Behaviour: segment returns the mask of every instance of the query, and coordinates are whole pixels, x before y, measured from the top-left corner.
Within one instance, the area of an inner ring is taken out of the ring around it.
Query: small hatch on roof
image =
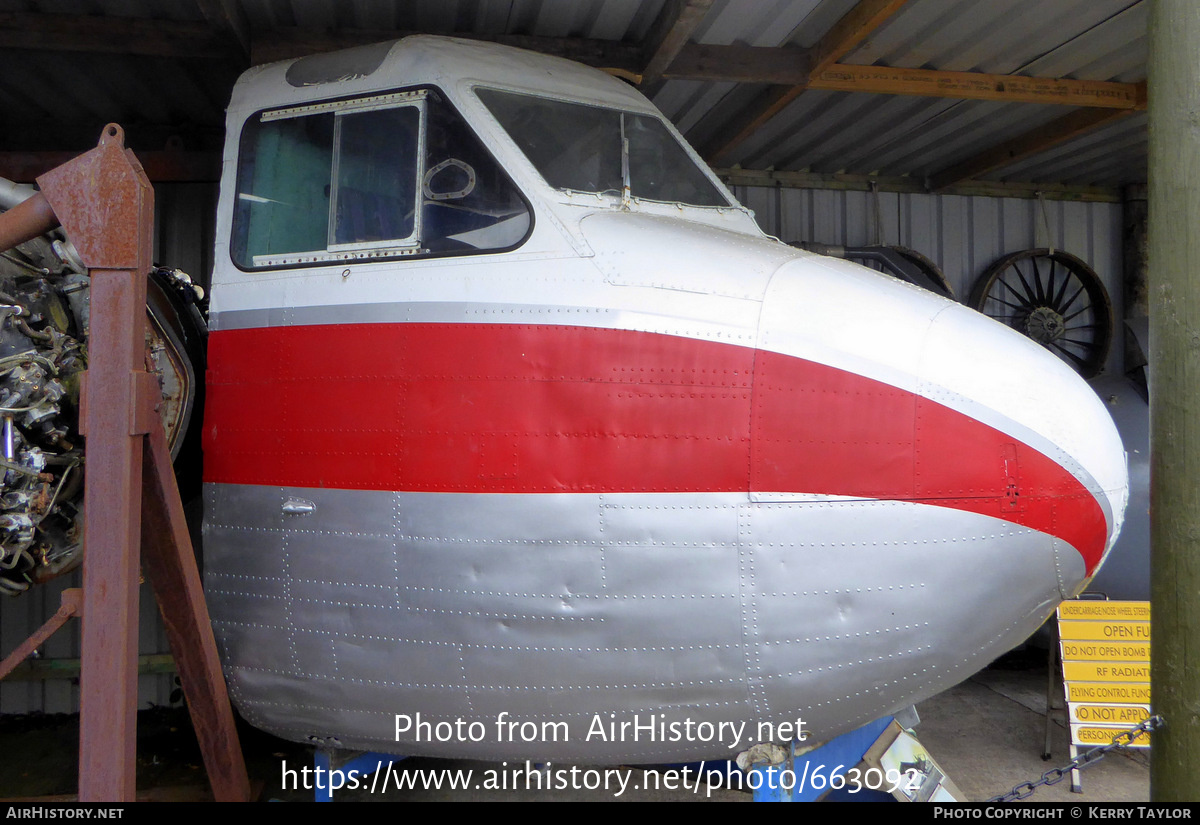
[[[294,87],[301,87],[348,81],[368,76],[380,67],[395,41],[389,41],[332,52],[311,55],[298,59],[288,67],[285,77],[288,83]]]

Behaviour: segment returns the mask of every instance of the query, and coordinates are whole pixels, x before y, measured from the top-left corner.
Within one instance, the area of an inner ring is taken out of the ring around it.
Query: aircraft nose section
[[[964,307],[951,304],[938,312],[930,325],[921,362],[919,392],[961,410],[982,423],[1011,438],[1019,459],[1015,479],[1018,493],[1027,497],[1025,519],[1055,537],[1064,599],[1076,595],[1095,572],[1119,534],[1128,497],[1128,474],[1123,445],[1107,408],[1087,383],[1059,358],[1023,336]]]
[[[1119,532],[1129,490],[1123,446],[1106,408],[1090,387],[1062,361],[1030,340],[968,308],[844,262],[808,258],[783,267],[773,276],[760,320],[759,349],[798,357],[811,366],[785,375],[786,364],[766,355],[755,368],[756,442],[791,428],[790,441],[804,441],[793,457],[775,443],[758,449],[756,490],[788,489],[788,463],[806,468],[797,472],[804,492],[911,502],[989,518],[997,536],[1021,532],[1054,570],[1062,597],[1074,596],[1096,570]],[[793,385],[789,398],[775,403],[776,386]],[[806,427],[798,440],[794,430],[800,420]]]

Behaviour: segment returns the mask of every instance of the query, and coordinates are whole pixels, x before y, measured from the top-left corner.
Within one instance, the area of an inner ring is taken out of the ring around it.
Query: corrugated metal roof
[[[841,63],[1131,83],[1145,80],[1148,0],[910,0],[840,59]],[[181,51],[175,56],[77,51],[74,46],[25,48],[18,42],[0,51],[0,102],[8,128],[0,136],[0,150],[56,148],[109,119],[123,122],[133,143],[152,144],[173,132],[204,146],[220,141],[223,108],[236,75],[249,62],[229,35],[229,58]],[[808,90],[722,158],[722,165],[923,178],[1016,136],[1042,128],[1069,109],[1062,106]],[[355,38],[419,31],[495,38],[514,35],[644,45],[662,14],[675,7],[658,0],[236,0],[255,43],[267,42],[283,33],[320,38],[352,33]],[[820,41],[857,0],[714,0],[688,39],[695,44],[792,49],[794,55]],[[978,177],[990,180],[1051,181],[1109,185],[1145,180],[1145,117],[1135,115]],[[767,84],[669,78],[650,87],[651,99],[700,147],[754,113],[755,99],[770,88]],[[0,16],[14,12],[50,31],[63,19],[142,20],[219,28],[198,3],[155,0],[0,0]]]
[[[1145,78],[1147,3],[1130,0],[1060,0],[1032,3],[1027,0],[913,0],[840,61],[854,64],[1137,83]],[[1068,107],[809,90],[731,153],[727,162],[745,167],[924,177],[1001,142],[1044,126],[1067,111]],[[1144,152],[1135,143],[1115,142],[1110,153],[1095,153],[1090,166],[1081,164],[1076,144],[1093,145],[1086,135],[1031,159],[984,175],[989,180],[1056,181],[1069,173],[1071,182],[1100,183],[1088,176],[1092,169],[1107,182],[1124,183],[1145,180]],[[733,83],[709,84],[672,79],[653,98],[695,144],[706,144],[720,124],[733,120],[764,87]],[[721,44],[738,42],[766,45],[814,42],[853,2],[787,3],[793,13],[786,25],[765,32],[748,19],[739,31],[726,26],[715,36],[711,29],[698,42]],[[1128,137],[1131,125],[1116,125],[1118,133]],[[1025,170],[1036,168],[1037,178],[1024,177]]]

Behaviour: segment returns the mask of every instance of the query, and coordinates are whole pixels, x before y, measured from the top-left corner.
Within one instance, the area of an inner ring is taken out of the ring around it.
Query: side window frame
[[[331,159],[327,185],[328,197],[324,248],[252,254],[246,250],[247,260],[233,262],[241,268],[246,264],[253,270],[308,264],[354,261],[385,256],[389,257],[417,253],[420,247],[420,183],[424,175],[425,151],[424,140],[427,116],[425,109],[427,90],[421,89],[271,109],[258,112],[247,120],[247,125],[256,120],[260,124],[331,113],[334,119]],[[406,237],[337,243],[339,205],[339,174],[343,152],[342,134],[346,116],[394,109],[415,108],[418,118],[414,180],[412,196],[413,229]],[[247,134],[245,125],[239,153],[238,188],[242,186],[242,165],[247,149],[244,138]],[[238,208],[235,204],[234,223],[238,223]],[[257,196],[250,196],[249,200],[254,203]]]
[[[390,102],[373,103],[379,97],[372,97],[353,101],[351,105],[340,107],[334,111],[334,149],[331,169],[329,223],[326,250],[330,252],[351,252],[359,250],[393,249],[400,250],[412,249],[417,252],[421,244],[422,234],[421,183],[424,179],[426,150],[425,142],[427,127],[426,90],[397,94],[418,96],[411,102],[394,103]],[[342,131],[347,116],[369,112],[407,108],[416,108],[418,115],[418,124],[416,148],[417,153],[412,205],[413,219],[413,231],[405,238],[386,239],[375,241],[355,241],[337,244],[336,237],[340,203],[339,197],[341,185]],[[396,95],[382,96],[390,100]]]
[[[257,272],[345,263],[350,264],[419,256],[423,258],[505,253],[522,246],[533,233],[535,218],[533,204],[467,120],[439,89],[432,86],[423,87],[260,110],[247,118],[242,127],[235,177],[234,211],[228,251],[233,265],[243,272]],[[328,202],[325,248],[255,255],[250,252],[248,212],[243,212],[242,199],[255,203],[266,199],[241,191],[246,184],[247,155],[254,149],[250,143],[250,124],[331,112],[334,117],[334,136],[327,192]],[[374,110],[396,109],[405,106],[417,107],[419,118],[412,231],[407,238],[336,243],[338,184],[342,125],[346,116]],[[523,233],[504,246],[480,246],[476,248],[448,248],[439,236],[426,238],[425,233],[433,231],[427,224],[426,208],[430,199],[423,194],[431,155],[429,132],[434,115],[431,106],[458,123],[466,139],[477,144],[479,154],[491,164],[501,192],[507,191],[511,200],[523,206],[526,219]]]

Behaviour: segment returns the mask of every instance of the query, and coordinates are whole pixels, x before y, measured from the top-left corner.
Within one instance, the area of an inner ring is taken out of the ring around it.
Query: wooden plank
[[[45,51],[65,51],[222,60],[237,57],[237,47],[202,23],[86,15],[48,14],[17,12],[0,12],[0,48]]]
[[[861,0],[834,25],[830,30],[810,51],[813,72],[818,73],[832,65],[856,46],[868,35],[898,11],[908,0]]]
[[[641,85],[646,86],[658,82],[662,77],[663,71],[673,62],[710,9],[713,0],[669,0],[660,14],[644,47],[645,68],[642,74]]]
[[[902,7],[907,0],[861,0],[835,24],[813,47],[796,56],[796,68],[801,68],[802,74],[790,89],[772,90],[758,98],[743,111],[740,128],[718,136],[703,155],[711,163],[723,162],[733,150],[807,89],[809,74],[822,71],[847,53],[872,31]],[[778,54],[768,59],[778,60]]]
[[[757,187],[852,191],[870,191],[873,183],[881,192],[931,194],[922,179],[904,176],[884,177],[860,174],[799,172],[719,168],[714,170],[728,185]],[[1031,199],[1041,195],[1049,200],[1117,203],[1121,202],[1121,190],[1116,187],[1071,186],[1058,184],[981,181],[971,180],[949,187],[939,194]]]
[[[872,30],[893,14],[904,4],[905,0],[863,0],[835,24],[823,39],[808,50],[786,47],[763,47],[690,44],[681,49],[678,56],[662,74],[668,78],[805,86],[811,76],[829,68],[863,39]]]
[[[1194,173],[1200,166],[1200,140],[1195,113],[1200,110],[1200,62],[1196,58],[1196,45],[1200,40],[1200,5],[1192,0],[1158,0],[1150,6],[1148,71],[1156,96],[1149,117],[1149,267],[1150,384],[1155,389],[1150,413],[1151,453],[1151,600],[1154,606],[1153,707],[1168,723],[1157,735],[1151,755],[1150,796],[1157,804],[1196,799],[1200,762],[1200,668],[1200,555],[1196,551],[1196,537],[1200,532],[1200,417],[1195,414],[1200,405],[1200,347],[1196,347],[1197,321],[1200,317],[1200,284],[1195,265],[1200,259],[1200,190]]]
[[[1087,108],[1072,112],[1048,124],[1041,126],[958,163],[930,177],[930,185],[933,190],[940,192],[955,184],[974,178],[1036,154],[1091,130],[1133,114],[1137,109],[1111,109]]]
[[[1041,103],[1118,109],[1144,109],[1146,102],[1143,84],[1027,77],[1023,76],[868,66],[838,65],[813,75],[809,81],[808,88],[840,91],[999,101]]]
[[[836,64],[822,71],[809,71],[811,57],[805,52],[792,49],[733,46],[687,45],[665,73],[667,78],[746,83],[764,83],[849,92],[1037,103],[1140,110],[1146,107],[1145,84],[1032,77],[981,73]]]
[[[195,152],[178,150],[140,151],[136,154],[151,182],[212,182],[220,179],[221,155],[216,152]],[[20,152],[0,152],[0,176],[19,183],[31,183],[40,175],[64,163],[80,153],[68,151]]]
[[[687,44],[680,50],[679,54],[663,73],[665,78],[726,82],[753,83],[768,83],[780,85],[805,85],[809,79],[812,56],[807,50],[783,46],[774,48],[730,45]]]
[[[258,64],[401,38],[416,33],[412,31],[345,29],[334,31],[318,31],[286,27],[255,33],[252,45],[251,63]],[[476,35],[458,32],[455,36],[498,43],[574,60],[595,67],[640,74],[644,65],[642,47],[636,44],[581,38],[561,38],[526,35]]]

